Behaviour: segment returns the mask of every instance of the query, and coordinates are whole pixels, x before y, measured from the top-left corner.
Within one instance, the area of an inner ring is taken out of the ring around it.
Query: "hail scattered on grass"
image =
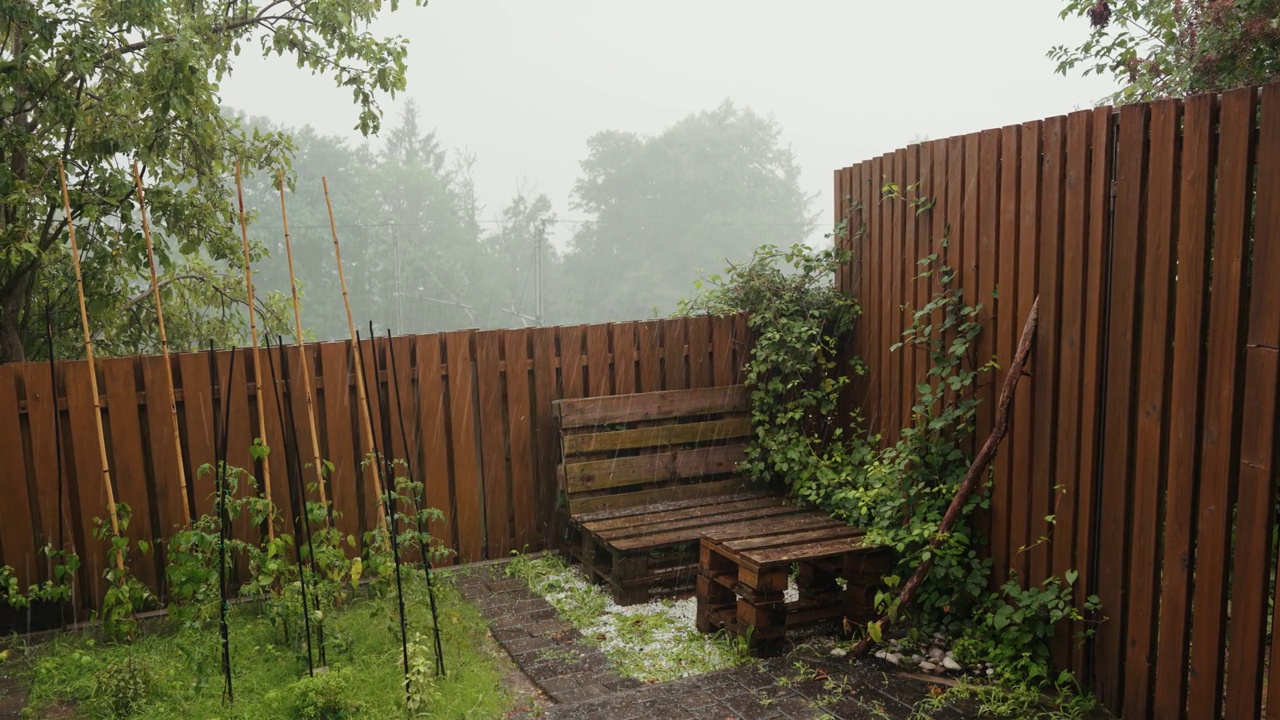
[[[709,672],[741,664],[748,659],[744,644],[722,633],[701,634],[695,628],[696,599],[660,600],[625,607],[617,605],[605,591],[590,582],[580,566],[568,566],[560,557],[546,555],[535,558],[517,556],[508,564],[507,575],[524,579],[533,591],[543,596],[559,614],[610,659],[620,674],[646,682],[661,682]]]

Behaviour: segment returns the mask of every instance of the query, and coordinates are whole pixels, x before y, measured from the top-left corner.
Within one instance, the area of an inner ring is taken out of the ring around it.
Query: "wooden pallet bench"
[[[751,433],[748,392],[742,385],[692,390],[670,391],[555,401],[554,413],[559,423],[562,458],[558,476],[567,521],[563,548],[583,564],[595,580],[609,584],[618,604],[644,602],[654,595],[693,590],[697,573],[700,534],[711,529],[758,528],[803,511],[788,503],[779,491],[746,481],[735,472]]]
[[[860,623],[874,619],[874,599],[892,560],[887,549],[863,545],[863,532],[817,511],[805,511],[780,522],[763,525],[751,530],[732,528],[710,529],[701,536],[699,574],[697,581],[697,626],[702,633],[725,629],[734,634],[748,637],[752,654],[768,656],[781,652],[787,630],[848,618],[851,622]],[[792,567],[798,566],[799,599],[787,603],[785,596]]]

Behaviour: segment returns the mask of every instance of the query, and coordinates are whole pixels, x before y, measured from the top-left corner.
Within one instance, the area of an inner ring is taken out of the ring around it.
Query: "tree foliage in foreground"
[[[1059,16],[1089,22],[1091,29],[1087,38],[1076,47],[1056,46],[1047,53],[1063,76],[1075,70],[1085,75],[1113,75],[1122,87],[1111,99],[1120,103],[1217,91],[1250,84],[1261,84],[1280,78],[1280,0],[1097,0],[1068,0]]]
[[[57,333],[76,327],[75,293],[57,172],[57,159],[65,160],[92,316],[104,324],[121,321],[123,305],[146,284],[146,262],[131,169],[133,159],[144,166],[150,214],[167,287],[185,283],[202,315],[183,323],[181,303],[175,303],[173,329],[207,333],[222,319],[206,315],[219,305],[217,289],[231,286],[207,282],[224,264],[237,265],[240,249],[233,193],[224,182],[239,159],[249,171],[288,164],[290,139],[278,133],[249,132],[241,120],[218,111],[219,82],[231,72],[236,57],[247,48],[291,60],[350,89],[360,132],[375,133],[380,123],[379,95],[404,88],[407,46],[400,37],[376,38],[367,28],[383,5],[379,0],[264,0],[227,3],[204,0],[165,3],[0,0],[0,275],[0,363],[37,355],[47,312]],[[73,343],[58,354],[74,354]]]

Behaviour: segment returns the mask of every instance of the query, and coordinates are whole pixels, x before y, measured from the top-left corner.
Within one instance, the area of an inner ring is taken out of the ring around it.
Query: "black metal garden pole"
[[[406,699],[410,698],[410,671],[407,644],[407,634],[397,527],[397,519],[393,470],[386,454],[389,449],[389,420],[386,416],[387,406],[378,385],[382,413],[379,417],[380,433],[382,437],[381,453],[374,438],[374,461],[379,463],[378,468],[379,482],[383,502],[385,506],[392,553],[398,605],[405,685]],[[369,339],[370,355],[375,378],[377,373],[376,350],[370,322],[370,335]],[[365,384],[365,402],[371,405],[367,385],[369,373],[365,372],[362,376]],[[359,352],[359,334],[356,333],[356,351]],[[372,418],[372,406],[368,408]]]
[[[281,393],[278,389],[274,394],[281,428],[281,440],[286,469],[286,481],[291,503],[296,511],[298,507],[305,507],[305,495],[301,506],[296,495],[295,479],[298,474],[297,455],[295,443],[296,439],[291,437],[289,427],[286,423],[281,398]],[[310,615],[307,598],[305,569],[301,554],[301,548],[297,546],[297,539],[303,533],[297,512],[291,512],[291,517],[294,533],[295,554],[297,561],[302,602],[302,612],[307,651],[308,671],[310,677],[314,677],[314,664],[311,640]],[[271,352],[270,339],[269,334],[266,338],[267,355],[273,388],[277,383],[274,363]],[[282,364],[285,362],[281,346]]]
[[[294,440],[292,446],[295,463],[297,490],[300,496],[302,512],[302,528],[307,546],[313,581],[312,601],[317,614],[316,635],[319,662],[322,667],[327,665],[323,617],[320,613],[320,599],[318,593],[314,592],[317,579],[321,576],[317,564],[305,485],[302,476],[302,468],[297,431],[292,411],[286,417],[289,424],[288,431]],[[278,336],[277,343],[281,356],[281,373],[284,384],[284,403],[292,408],[292,392],[291,379],[287,361],[284,355],[283,337]],[[305,346],[298,345],[298,353],[306,353]]]
[[[432,577],[432,566],[429,556],[430,547],[422,546],[422,538],[428,537],[423,525],[419,504],[415,503],[415,518],[427,587],[432,618],[437,675],[443,677],[445,673],[444,661],[439,628],[438,615]],[[404,413],[400,393],[400,389],[394,351],[389,348],[390,368],[388,387],[394,382],[394,391],[402,443],[407,453],[410,448],[404,422]],[[412,486],[415,481],[412,465],[406,461],[406,468],[409,482]],[[387,333],[389,347],[391,342],[391,331],[388,327]],[[425,495],[425,477],[423,483],[423,492]]]
[[[227,620],[228,605],[227,600],[226,543],[229,525],[226,508],[227,489],[226,464],[231,393],[230,388],[235,366],[235,348],[231,352],[227,382],[222,384],[223,406],[219,425],[219,419],[215,414],[214,423],[215,471],[217,499],[216,511],[219,521],[219,627],[221,642],[221,658],[224,681],[224,696],[229,703],[234,703],[234,696],[230,660],[229,631]],[[218,381],[214,343],[210,340],[208,357],[210,367],[211,389],[211,400],[216,408],[216,388]]]

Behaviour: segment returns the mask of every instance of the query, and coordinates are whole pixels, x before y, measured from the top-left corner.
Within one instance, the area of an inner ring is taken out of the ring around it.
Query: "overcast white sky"
[[[581,216],[568,205],[588,136],[605,128],[655,134],[689,113],[714,107],[726,97],[777,119],[797,153],[807,191],[818,194],[814,209],[830,209],[832,170],[926,137],[936,138],[1063,113],[1092,104],[1112,89],[1105,80],[1057,77],[1044,53],[1052,44],[1078,42],[1089,30],[1082,20],[1059,21],[1060,0],[867,2],[863,0],[650,0],[626,3],[609,0],[432,0],[426,8],[406,2],[378,22],[374,32],[403,35],[410,40],[408,94],[422,107],[426,127],[436,127],[442,145],[476,153],[475,177],[485,219],[495,217],[524,181],[549,195],[562,219]],[[310,124],[322,133],[358,137],[349,92],[280,61],[243,58],[234,76],[224,81],[222,99],[229,106],[296,126]],[[388,124],[394,123],[404,97],[385,101]]]

